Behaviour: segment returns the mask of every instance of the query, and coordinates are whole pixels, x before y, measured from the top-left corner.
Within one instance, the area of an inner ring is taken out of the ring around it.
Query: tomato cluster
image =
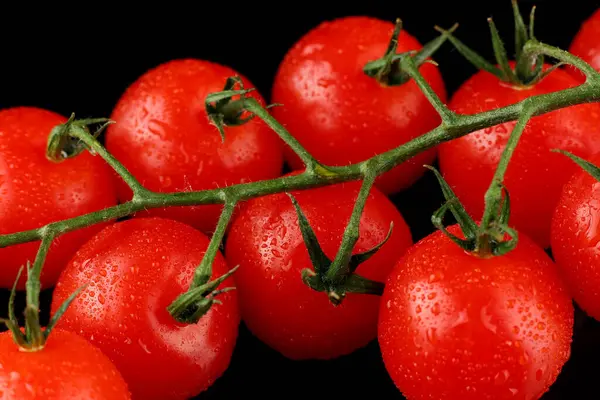
[[[539,399],[553,384],[570,356],[574,319],[573,300],[592,317],[600,320],[600,172],[600,159],[600,103],[570,106],[531,118],[513,155],[503,183],[511,197],[511,225],[519,234],[517,246],[507,253],[495,255],[464,251],[449,235],[463,235],[457,224],[415,242],[410,227],[388,196],[411,187],[427,170],[422,166],[439,160],[440,172],[475,221],[484,216],[484,197],[515,123],[502,123],[447,142],[423,152],[379,176],[369,190],[360,218],[353,256],[378,249],[353,272],[368,280],[386,284],[380,295],[347,292],[339,304],[332,302],[333,285],[328,296],[308,286],[304,271],[315,269],[314,245],[318,247],[324,264],[335,260],[362,189],[361,182],[352,181],[254,198],[238,203],[226,231],[224,247],[217,249],[207,282],[225,278],[203,296],[213,301],[196,322],[174,317],[169,310],[175,300],[195,287],[203,258],[209,251],[224,205],[159,206],[59,235],[51,244],[42,270],[41,287],[54,287],[51,313],[61,317],[42,347],[24,350],[8,332],[0,333],[0,399],[186,399],[204,392],[228,369],[236,344],[239,324],[243,321],[256,337],[287,358],[328,360],[349,354],[377,339],[388,374],[407,399]],[[238,76],[245,89],[255,89],[251,81],[234,69],[208,60],[184,59],[163,63],[141,75],[123,94],[114,109],[104,140],[106,148],[150,193],[192,192],[301,174],[305,166],[293,150],[259,117],[226,127],[224,139],[208,116],[204,101],[209,93],[220,92],[229,77]],[[286,54],[274,79],[271,101],[282,104],[268,112],[321,164],[336,167],[361,162],[415,139],[441,124],[440,116],[414,80],[395,85],[365,73],[364,65],[385,55],[395,25],[372,17],[345,17],[321,24],[302,37]],[[99,154],[88,150],[57,163],[47,158],[48,133],[68,118],[37,107],[17,107],[0,111],[0,234],[15,233],[136,200],[132,190]],[[578,71],[545,65],[548,75],[531,85],[510,85],[488,71],[477,72],[449,97],[439,66],[425,62],[417,68],[440,101],[458,114],[473,114],[514,104],[527,98],[577,87],[582,81]],[[40,240],[0,248],[0,287],[28,290],[26,273],[14,284],[20,267],[34,261]],[[585,23],[571,49],[600,71],[600,10]],[[424,45],[404,30],[398,37],[397,54],[423,50]],[[256,89],[246,94],[266,108],[266,100]],[[319,244],[308,245],[304,217]],[[80,289],[64,313],[61,307]],[[570,158],[552,149],[570,152]]]

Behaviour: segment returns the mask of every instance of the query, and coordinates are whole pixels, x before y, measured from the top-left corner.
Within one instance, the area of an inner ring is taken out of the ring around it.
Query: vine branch
[[[168,307],[174,317],[182,321],[195,322],[217,301],[216,295],[232,288],[216,289],[235,269],[211,282],[212,265],[236,205],[241,201],[272,194],[312,188],[360,179],[363,184],[335,259],[318,276],[312,272],[305,276],[313,289],[335,293],[340,299],[345,292],[380,294],[383,284],[367,280],[353,273],[357,265],[372,255],[380,245],[373,250],[356,256],[350,256],[358,237],[358,226],[368,193],[377,177],[418,154],[442,143],[497,124],[518,120],[500,165],[486,199],[486,208],[497,210],[496,196],[501,195],[501,183],[507,164],[526,123],[530,118],[562,108],[600,100],[600,74],[582,60],[567,52],[541,43],[532,39],[524,43],[521,56],[534,57],[546,55],[579,68],[586,76],[586,81],[579,86],[556,92],[533,96],[516,104],[472,115],[455,114],[446,107],[420,73],[411,54],[403,55],[400,66],[417,84],[441,117],[442,124],[430,131],[402,145],[361,162],[345,166],[322,165],[277,121],[254,99],[247,97],[245,90],[231,90],[235,78],[228,79],[225,91],[207,96],[207,110],[222,134],[223,126],[241,124],[257,116],[274,130],[285,143],[291,147],[307,166],[303,173],[267,180],[233,185],[222,188],[190,192],[158,193],[144,188],[130,172],[99,143],[87,127],[93,123],[111,123],[106,120],[70,120],[52,130],[49,140],[48,157],[57,161],[74,156],[86,149],[99,155],[121,176],[134,192],[132,200],[106,209],[51,223],[39,228],[0,236],[0,248],[22,243],[40,240],[41,244],[27,283],[28,303],[35,309],[39,304],[39,275],[52,240],[67,232],[129,215],[141,210],[161,207],[212,204],[223,204],[224,208],[211,241],[189,289]],[[241,111],[249,112],[252,116],[243,120],[239,118]]]

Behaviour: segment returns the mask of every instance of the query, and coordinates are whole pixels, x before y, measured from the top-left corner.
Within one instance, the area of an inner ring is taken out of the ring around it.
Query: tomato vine
[[[419,72],[418,64],[423,62],[419,53],[409,52],[393,57],[396,67],[405,75],[414,80],[441,118],[441,124],[427,133],[402,145],[361,162],[345,166],[332,166],[319,163],[267,110],[256,100],[245,95],[249,92],[235,76],[228,79],[222,92],[210,94],[206,99],[206,112],[225,141],[227,127],[243,124],[252,118],[260,118],[288,145],[305,164],[304,172],[267,180],[233,185],[209,190],[169,193],[158,193],[147,189],[97,140],[97,136],[106,125],[113,122],[106,119],[90,119],[76,120],[73,116],[65,123],[54,128],[49,135],[47,157],[56,162],[75,156],[85,150],[103,158],[127,184],[133,192],[132,200],[103,210],[48,224],[43,227],[0,236],[0,248],[32,241],[41,241],[38,253],[28,277],[27,287],[28,309],[37,310],[39,306],[40,274],[49,245],[60,235],[77,229],[127,216],[141,210],[161,207],[221,204],[225,206],[205,256],[198,268],[190,288],[172,303],[169,310],[176,319],[190,323],[197,322],[217,300],[217,287],[234,270],[210,283],[211,267],[236,205],[245,200],[266,195],[328,185],[353,180],[362,180],[363,184],[335,259],[319,274],[320,284],[311,283],[312,274],[304,274],[305,282],[314,289],[327,292],[334,303],[339,303],[346,292],[378,293],[377,284],[355,274],[351,264],[351,252],[358,238],[358,224],[366,198],[375,178],[416,155],[439,144],[500,123],[518,121],[507,145],[497,171],[485,197],[486,209],[482,223],[471,246],[479,251],[502,254],[513,249],[516,237],[507,243],[498,238],[511,231],[501,218],[503,190],[502,179],[512,153],[529,118],[562,108],[600,100],[600,74],[584,61],[568,52],[540,42],[530,35],[520,49],[520,59],[536,60],[539,56],[548,56],[577,68],[586,76],[586,80],[579,86],[552,93],[533,96],[515,104],[476,114],[465,115],[452,112],[437,95]],[[451,31],[442,31],[442,38],[452,38]],[[450,203],[444,210],[453,210],[454,206]],[[99,124],[100,128],[92,132],[91,127]]]

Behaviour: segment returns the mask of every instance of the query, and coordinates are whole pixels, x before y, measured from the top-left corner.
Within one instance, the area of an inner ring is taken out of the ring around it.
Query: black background
[[[509,0],[469,2],[465,1],[364,1],[353,6],[346,2],[327,2],[246,2],[239,5],[233,2],[220,2],[222,7],[197,2],[185,5],[172,1],[140,6],[131,4],[130,10],[92,4],[64,10],[33,8],[15,11],[5,9],[0,18],[0,33],[2,37],[0,72],[0,108],[24,105],[43,107],[67,115],[107,117],[123,90],[148,69],[171,59],[187,57],[203,58],[228,65],[249,77],[264,96],[268,99],[274,74],[287,49],[305,33],[323,21],[348,15],[367,15],[393,21],[397,16],[403,19],[405,29],[424,43],[437,35],[433,25],[448,27],[459,21],[458,37],[489,58],[492,54],[486,18],[493,17],[511,52],[513,36],[512,11]],[[329,362],[293,362],[285,359],[252,337],[242,325],[236,349],[229,370],[199,399],[237,399],[246,396],[265,398],[295,397],[312,399],[357,398],[370,395],[382,399],[402,399],[401,395],[388,377],[375,342],[351,355]],[[597,398],[600,354],[600,324],[577,311],[572,356],[557,381],[544,399],[578,399]],[[583,20],[600,6],[600,1],[592,0],[551,1],[537,0],[536,30],[538,39],[566,49]],[[437,184],[428,175],[412,188],[393,198],[413,230],[414,238],[419,239],[433,230],[428,217],[442,203]],[[436,56],[450,93],[476,70],[447,44]],[[520,0],[523,13],[527,15],[534,1]],[[46,320],[50,290],[43,293],[44,304],[43,315]],[[8,293],[0,290],[0,308],[6,308]]]

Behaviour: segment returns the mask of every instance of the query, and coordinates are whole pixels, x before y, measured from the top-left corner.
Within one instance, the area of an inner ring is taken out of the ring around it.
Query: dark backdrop
[[[481,1],[472,5],[466,1],[391,1],[373,0],[324,6],[327,1],[316,2],[245,2],[240,4],[221,1],[222,9],[205,1],[185,5],[172,1],[132,6],[130,11],[115,7],[84,2],[84,6],[61,10],[29,5],[27,10],[4,10],[0,17],[0,31],[2,38],[0,72],[0,108],[27,105],[42,107],[67,115],[106,117],[125,88],[149,68],[174,58],[193,57],[208,59],[228,65],[249,77],[261,92],[268,98],[275,70],[288,48],[306,32],[324,20],[349,15],[368,15],[392,21],[397,17],[403,18],[405,29],[425,43],[435,36],[434,24],[449,28],[455,21],[461,23],[456,35],[489,58],[492,54],[486,18],[492,16],[512,51],[512,11],[509,0]],[[383,368],[376,342],[351,355],[329,362],[290,362],[257,341],[242,326],[236,350],[229,369],[201,399],[238,399],[244,396],[264,398],[286,398],[290,396],[315,399],[354,398],[369,395],[383,399],[402,399]],[[578,399],[595,398],[587,391],[597,392],[598,361],[600,357],[600,325],[578,311],[572,356],[551,391],[543,399]],[[600,0],[572,0],[568,2],[537,0],[536,33],[540,40],[566,49],[583,20],[600,6]],[[393,199],[412,227],[416,240],[433,230],[428,218],[441,202],[438,185],[429,176]],[[475,70],[448,44],[434,57],[440,64],[450,94]],[[0,311],[6,307],[8,294],[0,290]],[[534,1],[521,0],[522,11],[527,14]],[[43,296],[46,306],[51,292],[46,291]]]

